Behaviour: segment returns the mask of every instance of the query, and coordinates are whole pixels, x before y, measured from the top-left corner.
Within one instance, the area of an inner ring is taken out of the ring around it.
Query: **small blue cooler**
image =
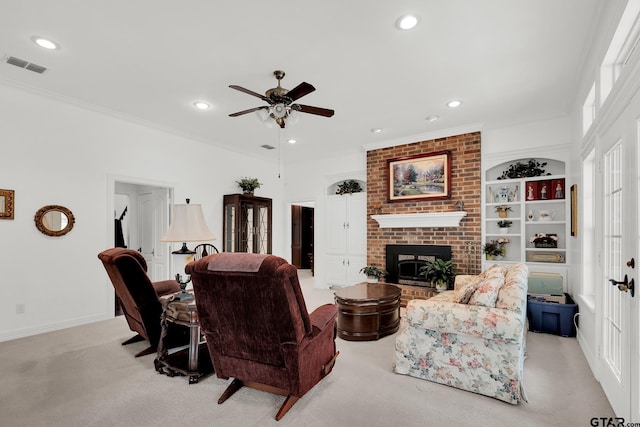
[[[535,332],[549,333],[566,337],[572,337],[576,336],[576,329],[574,323],[574,317],[578,310],[578,306],[569,295],[565,293],[566,303],[547,302],[540,297],[532,296],[528,296],[527,307],[527,315],[529,323],[529,330]]]

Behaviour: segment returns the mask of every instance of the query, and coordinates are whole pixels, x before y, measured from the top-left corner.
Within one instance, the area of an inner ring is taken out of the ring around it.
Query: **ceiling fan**
[[[281,128],[285,128],[285,119],[294,111],[329,117],[334,116],[334,110],[294,103],[298,99],[316,90],[310,83],[303,82],[291,90],[286,89],[281,87],[281,81],[285,75],[285,71],[277,70],[272,73],[278,81],[277,87],[267,90],[265,96],[237,85],[231,85],[228,87],[259,98],[268,103],[270,105],[257,107],[230,114],[229,117],[235,117],[257,111],[262,110],[267,110],[269,116],[274,119]]]

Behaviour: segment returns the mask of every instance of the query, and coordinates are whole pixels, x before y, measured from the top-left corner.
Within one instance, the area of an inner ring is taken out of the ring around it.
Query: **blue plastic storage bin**
[[[529,323],[529,330],[535,332],[549,333],[566,337],[572,337],[576,336],[576,329],[574,323],[574,317],[577,312],[578,307],[569,295],[565,293],[567,304],[562,304],[537,301],[533,298],[529,297],[527,303],[527,315]]]

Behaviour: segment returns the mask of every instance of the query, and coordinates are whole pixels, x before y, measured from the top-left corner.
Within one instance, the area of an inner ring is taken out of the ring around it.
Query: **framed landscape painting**
[[[442,151],[431,153],[392,159],[388,159],[388,198],[390,202],[396,202],[412,200],[437,200],[451,198],[451,151]]]

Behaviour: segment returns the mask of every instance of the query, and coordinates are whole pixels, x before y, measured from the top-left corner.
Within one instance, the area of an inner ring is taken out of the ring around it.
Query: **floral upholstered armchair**
[[[514,404],[526,399],[523,386],[523,374],[525,354],[527,285],[528,267],[520,263],[511,266],[495,265],[477,276],[456,276],[455,290],[444,292],[428,300],[413,300],[408,303],[406,311],[407,327],[396,339],[394,372],[404,374],[489,396]]]

